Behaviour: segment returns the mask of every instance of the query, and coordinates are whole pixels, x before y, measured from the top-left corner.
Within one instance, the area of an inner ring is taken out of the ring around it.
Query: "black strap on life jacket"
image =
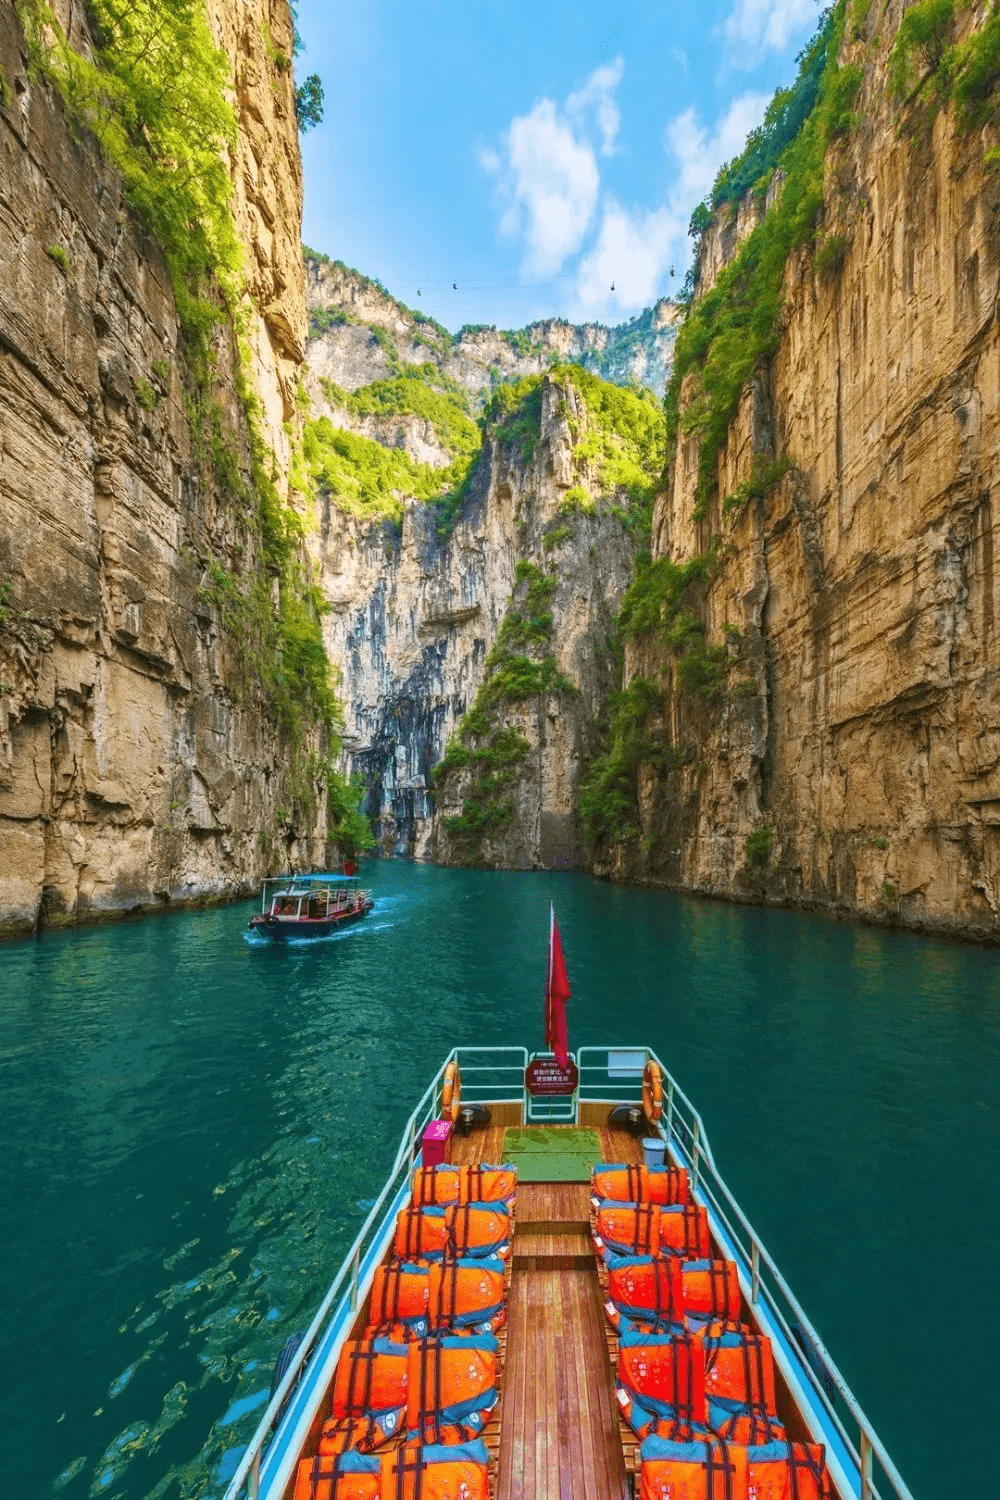
[[[669,1263],[663,1260],[653,1259],[652,1263],[654,1292],[654,1327],[658,1328],[663,1324],[673,1324],[675,1311],[673,1300],[673,1283],[669,1276]],[[662,1296],[661,1273],[667,1282],[667,1308],[668,1316],[665,1320],[661,1315],[664,1307]]]
[[[359,1373],[364,1372],[363,1394],[360,1401],[360,1411],[369,1410],[372,1391],[374,1365],[379,1356],[372,1342],[367,1345],[357,1343],[352,1350],[349,1359],[349,1373],[347,1404],[349,1413],[357,1408],[356,1398]]]
[[[406,1259],[419,1258],[420,1252],[420,1235],[423,1216],[421,1212],[411,1209],[407,1215],[404,1254]]]
[[[379,1317],[377,1321],[381,1324],[389,1324],[395,1322],[399,1316],[400,1286],[403,1273],[397,1268],[384,1269],[382,1280]]]
[[[339,1454],[334,1456],[325,1455],[314,1457],[310,1472],[310,1485],[309,1494],[310,1500],[320,1500],[319,1491],[319,1484],[325,1480],[330,1484],[327,1492],[328,1500],[335,1500],[337,1483],[341,1474],[341,1460],[343,1456]]]
[[[421,1349],[419,1407],[419,1430],[423,1441],[427,1441],[425,1425],[429,1417],[433,1421],[433,1442],[441,1442],[441,1397],[443,1349],[438,1339],[429,1339],[423,1342]],[[433,1395],[429,1398],[428,1385],[433,1385]]]
[[[645,1237],[644,1246],[647,1253],[656,1249],[651,1243],[653,1212],[656,1206],[648,1203],[636,1204],[634,1212],[632,1242],[632,1248],[634,1253],[638,1254],[643,1246],[642,1226],[645,1225]]]
[[[708,1270],[711,1310],[712,1315],[726,1316],[728,1304],[728,1268],[726,1260],[709,1260]]]
[[[730,1457],[727,1444],[723,1439],[707,1440],[705,1447],[705,1458],[702,1466],[705,1470],[707,1478],[706,1491],[708,1500],[717,1500],[715,1485],[715,1476],[720,1475],[724,1481],[724,1494],[721,1500],[733,1500],[733,1479],[735,1467]]]
[[[799,1470],[808,1471],[815,1483],[815,1496],[822,1500],[824,1492],[823,1471],[825,1460],[825,1451],[821,1449],[822,1457],[819,1463],[814,1460],[807,1444],[790,1443],[788,1445],[788,1468],[791,1484],[792,1500],[799,1500],[802,1494],[799,1484]]]
[[[692,1252],[699,1257],[702,1252],[702,1242],[701,1231],[703,1219],[700,1207],[694,1203],[683,1204],[683,1224],[685,1249]]]
[[[435,1316],[435,1326],[443,1325],[452,1326],[457,1313],[458,1291],[458,1269],[456,1263],[442,1263],[438,1298]],[[447,1294],[447,1316],[445,1314]]]
[[[404,1448],[398,1451],[393,1463],[392,1473],[395,1480],[395,1500],[421,1500],[423,1488],[423,1476],[424,1466],[420,1448],[408,1450]],[[414,1482],[411,1495],[407,1497],[406,1476],[413,1474]]]
[[[642,1185],[642,1171],[641,1167],[629,1165],[625,1168],[627,1173],[628,1201],[637,1202],[643,1201],[641,1189]]]
[[[480,1202],[483,1198],[483,1169],[480,1163],[467,1168],[467,1200]]]

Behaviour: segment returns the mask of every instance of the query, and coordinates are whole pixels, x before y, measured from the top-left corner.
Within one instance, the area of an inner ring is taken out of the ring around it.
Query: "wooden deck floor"
[[[532,1262],[516,1258],[508,1309],[508,1340],[500,1430],[497,1500],[627,1500],[628,1491],[617,1420],[613,1407],[613,1387],[603,1327],[603,1315],[595,1269],[526,1269]]]

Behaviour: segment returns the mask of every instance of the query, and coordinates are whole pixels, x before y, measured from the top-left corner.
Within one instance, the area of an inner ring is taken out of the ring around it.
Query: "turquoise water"
[[[556,900],[574,994],[569,1014],[571,1043],[651,1043],[701,1109],[719,1166],[770,1247],[918,1497],[981,1493],[990,1443],[981,1423],[1000,1395],[994,1348],[1000,1339],[1000,962],[997,953],[787,914],[610,887],[573,875],[472,873],[385,862],[365,867],[379,900],[367,923],[315,947],[252,949],[242,937],[250,906],[171,916],[0,947],[0,1262],[3,1288],[0,1495],[35,1498],[219,1496],[263,1408],[273,1362],[290,1331],[304,1327],[383,1181],[409,1111],[447,1049],[456,1043],[540,1045],[548,898]]]

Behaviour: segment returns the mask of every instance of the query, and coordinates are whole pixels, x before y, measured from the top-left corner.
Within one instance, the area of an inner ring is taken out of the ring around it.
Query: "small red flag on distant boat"
[[[548,965],[545,1000],[545,1041],[552,1049],[561,1068],[569,1066],[565,1005],[571,994],[563,954],[559,931],[554,912],[554,905],[550,902],[550,935]]]
[[[345,856],[343,860],[343,873],[347,876],[353,876],[357,874],[357,864],[349,856]]]

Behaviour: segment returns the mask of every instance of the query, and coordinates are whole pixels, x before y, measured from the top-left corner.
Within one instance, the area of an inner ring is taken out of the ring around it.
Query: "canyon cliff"
[[[852,108],[829,128],[816,229],[786,258],[778,335],[748,377],[718,447],[705,448],[713,417],[710,351],[680,364],[678,432],[664,489],[655,506],[649,596],[661,589],[656,620],[627,633],[626,681],[649,689],[647,729],[663,753],[633,755],[638,817],[632,839],[605,838],[597,866],[602,872],[703,893],[811,906],[931,930],[994,938],[1000,931],[1000,785],[995,488],[1000,477],[998,179],[988,160],[996,70],[986,65],[994,20],[959,5],[940,36],[908,57],[899,30],[903,6],[896,1],[835,10],[838,87]],[[790,188],[780,167],[756,193],[718,207],[702,238],[694,316],[714,339],[741,295],[762,295],[740,253]],[[691,650],[665,638],[685,613],[699,631],[700,682]],[[934,71],[948,44],[955,99]]]
[[[363,780],[378,842],[386,850],[451,862],[517,867],[580,867],[587,859],[577,807],[585,767],[600,748],[600,713],[614,682],[609,639],[648,519],[648,499],[661,458],[662,422],[654,397],[623,390],[615,397],[645,424],[644,473],[631,473],[632,487],[607,480],[599,446],[615,422],[579,392],[609,390],[587,367],[602,362],[628,380],[630,368],[669,374],[675,308],[666,302],[620,330],[550,321],[512,334],[477,328],[453,335],[396,302],[377,283],[308,253],[310,325],[305,386],[313,409],[309,429],[329,452],[340,432],[361,440],[348,453],[357,468],[331,478],[315,465],[317,528],[309,540],[330,612],[324,622],[328,653],[342,671],[345,765]],[[343,490],[381,447],[412,462],[378,516],[375,492],[353,514],[344,508]],[[489,711],[480,736],[453,751],[435,776],[450,741],[488,683]],[[453,505],[407,493],[415,478],[445,492],[460,450],[471,464]],[[512,408],[492,411],[490,397],[503,387],[512,392]],[[506,735],[501,765],[491,744],[496,732]],[[489,797],[482,798],[482,775],[494,778]],[[511,659],[527,674],[514,683]]]
[[[89,131],[73,119],[26,39],[12,4],[0,8],[0,498],[0,931],[21,931],[124,909],[235,893],[257,880],[272,860],[321,861],[324,850],[323,785],[313,801],[289,784],[288,751],[280,726],[251,690],[214,586],[223,573],[244,577],[262,565],[260,539],[247,513],[253,442],[261,443],[282,498],[306,319],[300,241],[301,174],[291,74],[292,22],[286,0],[211,1],[212,39],[226,54],[236,127],[228,152],[233,216],[244,261],[242,375],[255,398],[257,428],[252,433],[238,391],[241,362],[236,338],[223,322],[212,337],[211,392],[200,391],[204,420],[194,421],[187,346],[165,257],[127,201],[122,179]],[[93,53],[77,6],[55,8],[76,54]],[[233,457],[228,482],[218,478],[222,450]]]

